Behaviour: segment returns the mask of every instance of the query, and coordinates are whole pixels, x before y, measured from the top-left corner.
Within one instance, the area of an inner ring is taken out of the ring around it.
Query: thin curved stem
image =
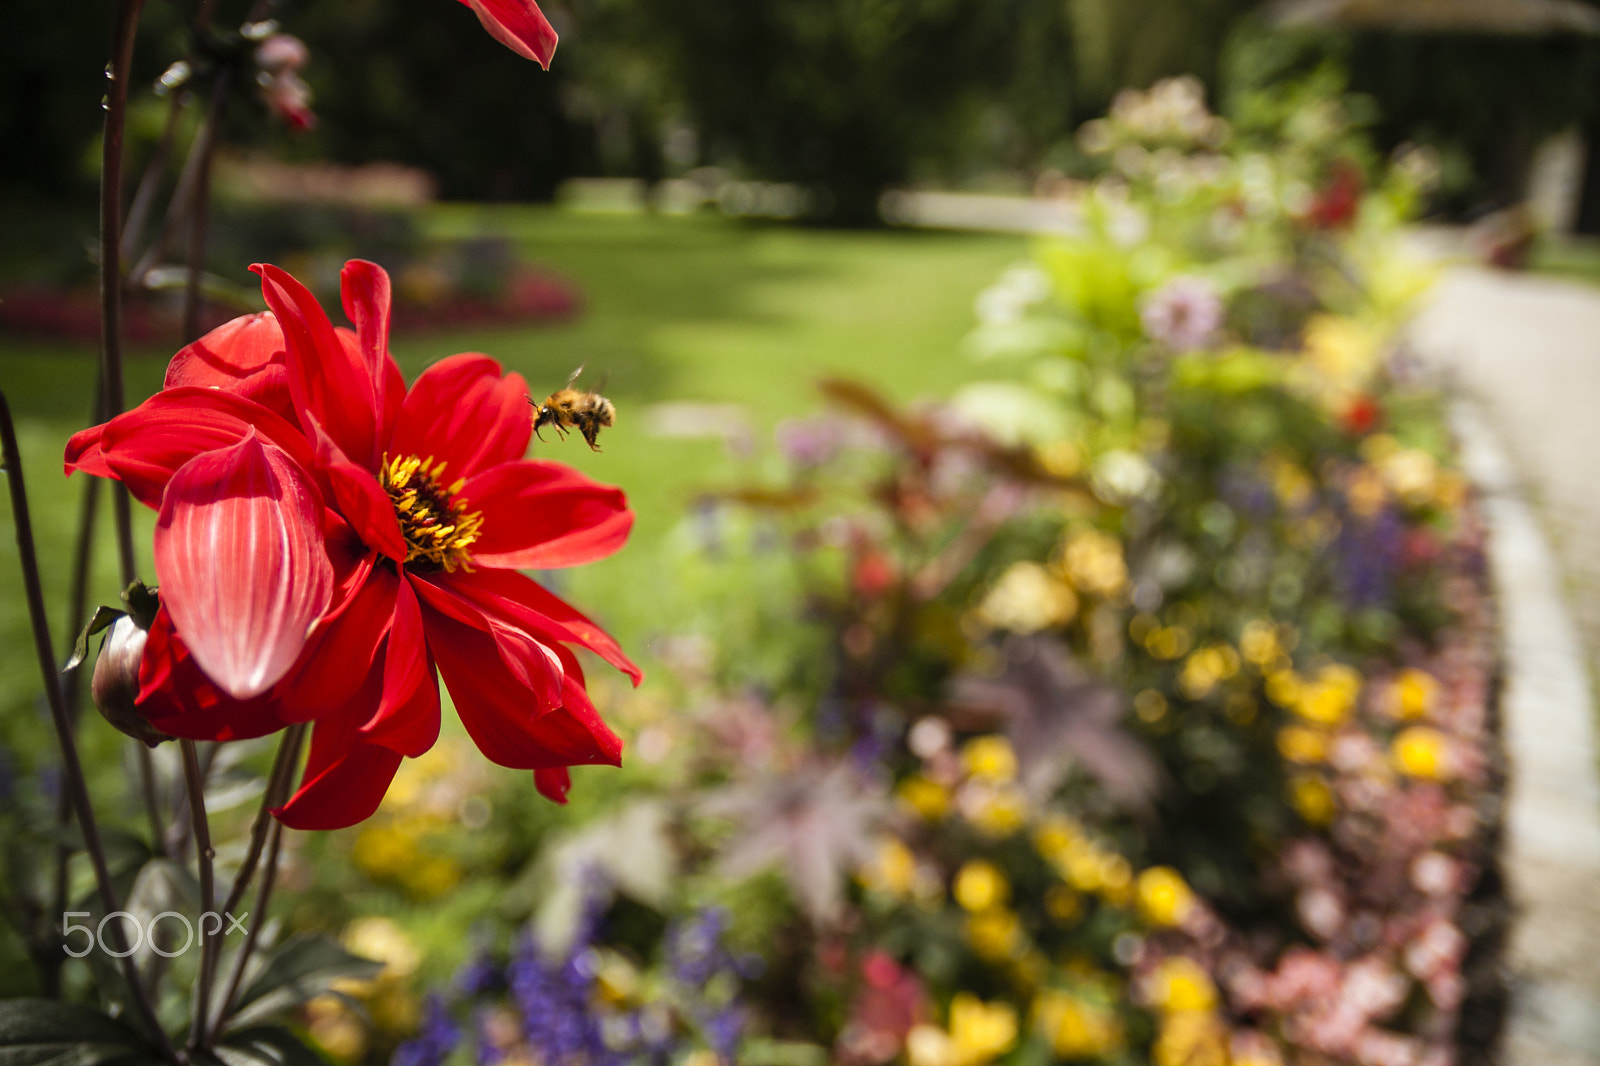
[[[214,850],[211,843],[204,794],[205,781],[201,771],[194,741],[183,739],[180,743],[196,850],[200,892],[201,919],[199,924],[201,959],[198,987],[194,1000],[194,1014],[188,1046],[192,1049],[201,1047],[209,1028],[208,1014],[210,985],[216,962],[217,935],[221,927],[218,918],[217,928],[208,933],[205,927],[207,916],[214,913]]]
[[[214,1045],[223,1031],[266,917],[276,876],[283,830],[282,824],[270,816],[270,809],[286,802],[307,726],[302,722],[289,727],[282,742],[253,832],[252,853],[258,853],[263,832],[269,840],[266,865],[262,873],[254,910],[244,941],[236,954],[224,993],[218,1005],[207,1045]],[[248,880],[242,868],[224,913],[229,914],[242,896]]]
[[[245,858],[236,875],[232,888],[221,912],[224,916],[232,914],[241,901],[254,875],[272,820],[271,809],[286,802],[288,784],[292,778],[305,728],[303,722],[291,726],[285,731],[279,746],[251,832],[251,842]]]
[[[119,0],[111,60],[107,67],[106,117],[102,144],[101,235],[102,362],[101,372],[106,418],[114,418],[124,411],[122,332],[122,266],[121,255],[123,162],[128,90],[138,20],[145,0]],[[124,584],[131,584],[137,577],[137,564],[133,546],[131,512],[127,490],[120,483],[113,487],[118,549]]]
[[[213,87],[202,140],[194,146],[199,158],[195,182],[189,206],[189,226],[187,256],[188,274],[186,280],[183,305],[183,327],[185,344],[197,339],[200,333],[201,297],[201,281],[204,270],[209,208],[211,165],[228,96],[232,88],[234,68],[226,65],[218,74]]]
[[[5,396],[0,392],[0,454],[9,484],[19,556],[40,671],[63,759],[63,785],[69,791],[103,905],[107,915],[121,909],[104,854],[72,728],[57,675],[57,667],[43,597],[19,451],[13,422]],[[130,951],[120,961],[135,1011],[162,1059],[176,1063],[176,1054],[157,1018]],[[108,924],[108,939],[113,940],[113,952],[123,952],[126,947],[122,923]]]

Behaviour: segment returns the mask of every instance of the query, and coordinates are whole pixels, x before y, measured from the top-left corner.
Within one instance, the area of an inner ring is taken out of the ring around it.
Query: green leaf
[[[135,1031],[95,1009],[65,1002],[37,999],[19,999],[0,1002],[0,1066],[93,1066],[144,1048],[144,1041]]]
[[[374,978],[384,965],[352,954],[327,936],[293,936],[266,954],[259,970],[239,998],[232,1023],[257,1021],[299,1005],[326,991],[334,981],[345,978],[364,980]]]
[[[230,1034],[217,1048],[218,1057],[230,1066],[326,1066],[323,1059],[289,1030],[278,1026],[256,1026]]]
[[[88,642],[90,637],[106,629],[127,612],[104,605],[99,605],[84,629],[79,634],[75,642],[72,655],[62,669],[63,673],[80,666],[88,656]]]

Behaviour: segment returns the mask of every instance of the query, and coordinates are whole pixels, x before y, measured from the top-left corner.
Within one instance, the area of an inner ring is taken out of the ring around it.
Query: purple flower
[[[424,1015],[419,1035],[414,1039],[401,1044],[395,1051],[391,1059],[391,1066],[440,1066],[461,1040],[461,1032],[449,1014],[442,997],[431,992],[424,1002]]]

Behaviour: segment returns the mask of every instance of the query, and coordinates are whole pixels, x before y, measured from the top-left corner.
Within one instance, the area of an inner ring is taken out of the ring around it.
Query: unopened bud
[[[136,705],[140,689],[139,672],[148,632],[139,627],[130,616],[122,615],[109,627],[94,668],[91,690],[94,701],[104,718],[114,727],[151,747],[171,738],[153,727],[142,715]]]

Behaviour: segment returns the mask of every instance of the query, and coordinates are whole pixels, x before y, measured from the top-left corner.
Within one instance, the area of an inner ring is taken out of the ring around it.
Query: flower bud
[[[153,727],[142,715],[136,705],[140,689],[139,672],[148,632],[137,625],[132,617],[123,614],[110,626],[95,664],[91,687],[94,702],[104,718],[116,729],[152,747],[171,738]]]

